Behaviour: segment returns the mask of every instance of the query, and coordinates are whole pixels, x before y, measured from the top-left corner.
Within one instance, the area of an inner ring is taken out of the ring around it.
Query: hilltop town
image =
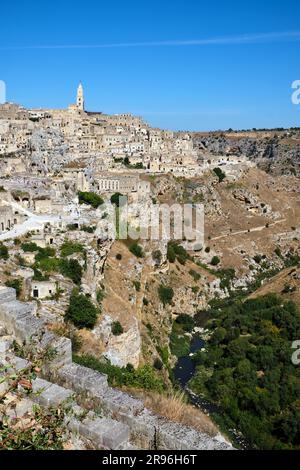
[[[213,301],[231,298],[233,292],[248,293],[253,297],[275,292],[300,305],[300,272],[299,268],[300,212],[300,135],[298,130],[257,131],[201,133],[177,132],[153,128],[141,118],[128,114],[112,115],[86,110],[83,86],[79,84],[75,102],[66,109],[26,109],[16,104],[5,103],[0,109],[0,362],[14,365],[16,371],[38,369],[37,378],[23,377],[19,388],[42,391],[37,400],[40,405],[57,405],[76,394],[77,414],[68,420],[68,445],[72,448],[180,448],[185,449],[232,448],[209,417],[201,412],[195,417],[188,404],[180,416],[170,416],[170,400],[162,410],[156,395],[173,389],[171,372],[179,358],[189,354],[191,330],[207,334],[200,312],[209,311]],[[109,214],[118,209],[117,198],[125,195],[134,209],[130,221],[133,226],[146,209],[158,204],[203,204],[205,217],[203,244],[194,249],[188,249],[184,241],[162,237],[157,240],[121,239],[116,235]],[[10,400],[17,400],[21,415],[32,405],[29,397],[21,398],[13,390]],[[59,355],[50,359],[40,354],[53,344]],[[86,422],[85,409],[95,415]],[[104,416],[94,411],[100,407]],[[193,322],[192,330],[184,328]]]

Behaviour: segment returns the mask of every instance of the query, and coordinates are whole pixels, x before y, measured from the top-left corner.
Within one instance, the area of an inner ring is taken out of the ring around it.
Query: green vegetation
[[[174,294],[174,292],[172,288],[162,285],[160,285],[158,289],[158,293],[160,301],[162,302],[164,306],[168,304],[171,304]]]
[[[124,196],[121,193],[117,192],[112,195],[110,201],[111,199],[111,203],[115,205],[116,207],[120,207],[120,197]]]
[[[56,252],[54,248],[48,247],[44,248],[38,247],[38,252],[35,256],[36,263],[37,262],[55,256]]]
[[[135,369],[130,365],[121,368],[110,364],[109,362],[102,362],[92,356],[75,356],[73,358],[74,362],[98,371],[102,373],[107,374],[109,385],[119,387],[123,386],[131,388],[136,388],[140,389],[153,390],[161,393],[165,388],[163,380],[157,376],[153,368],[149,365],[145,365]]]
[[[122,326],[120,322],[118,321],[112,323],[112,331],[113,335],[118,336],[120,336],[124,331]]]
[[[167,258],[170,263],[174,263],[177,260],[180,264],[184,265],[188,259],[191,259],[185,248],[180,245],[176,242],[171,240],[168,244],[167,251]]]
[[[159,265],[161,263],[162,259],[162,254],[160,250],[156,250],[152,252],[152,259],[153,259],[155,263]]]
[[[19,298],[22,290],[22,279],[18,278],[14,279],[12,279],[5,282],[5,285],[8,287],[14,288],[16,290],[16,294],[17,298]]]
[[[163,362],[158,358],[156,358],[153,363],[153,367],[157,370],[162,370],[163,368]]]
[[[9,258],[9,254],[8,249],[6,246],[1,243],[0,244],[0,259],[7,260]]]
[[[120,261],[121,259],[122,261],[122,254],[118,253],[116,256],[116,259]]]
[[[96,298],[98,303],[101,304],[105,297],[105,291],[102,287],[101,289],[98,289],[96,294]]]
[[[136,291],[139,292],[140,292],[141,288],[141,284],[140,281],[133,281],[133,285],[134,285]]]
[[[170,350],[172,354],[178,358],[188,355],[190,350],[190,341],[189,337],[185,335],[185,331],[183,326],[175,321],[174,321],[170,337]]]
[[[95,326],[98,314],[97,309],[88,297],[82,294],[78,294],[77,288],[76,290],[75,288],[71,295],[70,299],[70,303],[68,308],[66,312],[65,319],[66,322],[71,321],[77,328],[92,328]]]
[[[70,241],[71,240],[66,240],[62,245],[60,251],[62,257],[66,257],[71,255],[75,253],[84,253],[85,251],[85,249],[83,245],[79,243]]]
[[[21,244],[21,249],[25,252],[32,252],[39,251],[39,247],[35,244],[37,243],[29,242],[27,243],[25,243]]]
[[[201,276],[198,272],[192,269],[189,272],[189,273],[193,278],[196,283],[199,279],[200,281]]]
[[[219,406],[228,428],[236,428],[240,430],[253,448],[266,449],[300,449],[300,414],[299,407],[300,385],[300,371],[291,361],[292,350],[291,346],[295,338],[300,338],[300,313],[294,302],[286,302],[273,293],[265,296],[243,302],[239,299],[228,299],[221,304],[215,303],[210,315],[213,320],[206,325],[211,329],[211,336],[207,344],[205,352],[198,352],[195,359],[198,365],[196,374],[189,384],[194,392],[205,397]]]
[[[21,419],[17,418],[13,420],[1,422],[0,443],[0,450],[28,450],[32,451],[43,450],[63,450],[66,431],[64,420],[65,416],[65,411],[60,407],[45,409],[35,405],[31,413],[26,413],[28,421],[30,421],[30,425],[24,426]]]
[[[226,174],[223,172],[221,168],[217,167],[213,169],[213,171],[218,178],[219,179],[219,183],[220,183],[226,178]]]
[[[72,280],[75,284],[80,285],[82,276],[82,268],[78,261],[73,259],[69,260],[65,259],[61,259],[59,263],[59,268],[60,272],[63,276],[67,277]]]
[[[220,262],[220,258],[217,256],[213,256],[213,258],[211,260],[210,264],[213,266],[217,266]]]
[[[97,227],[95,226],[90,226],[82,225],[80,229],[85,232],[88,233],[94,233]]]
[[[79,204],[86,204],[90,205],[94,208],[96,209],[97,208],[101,205],[104,204],[104,200],[100,196],[95,193],[91,192],[78,192]]]
[[[135,242],[129,246],[129,249],[132,254],[138,258],[143,258],[144,256],[143,250],[141,246],[136,242]]]

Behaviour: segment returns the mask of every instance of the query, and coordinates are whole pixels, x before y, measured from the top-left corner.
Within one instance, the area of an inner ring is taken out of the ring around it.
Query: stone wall
[[[35,302],[23,303],[16,300],[16,294],[14,289],[0,286],[0,324],[9,336],[0,337],[0,364],[9,364],[8,368],[15,367],[19,370],[28,367],[28,361],[15,356],[11,346],[13,340],[20,344],[27,344],[35,351],[55,351],[54,355],[45,355],[45,361],[39,375],[32,383],[33,392],[31,397],[32,401],[38,403],[42,406],[59,406],[65,403],[69,405],[69,412],[66,416],[66,426],[73,432],[90,442],[93,448],[104,449],[146,449],[229,450],[233,449],[230,445],[210,436],[178,423],[172,422],[146,409],[141,401],[121,391],[108,386],[106,376],[72,362],[71,340],[58,336],[47,330],[45,323],[37,317]]]

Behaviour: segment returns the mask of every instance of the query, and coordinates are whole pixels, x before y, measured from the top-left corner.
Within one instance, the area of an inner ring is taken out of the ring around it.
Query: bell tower
[[[80,83],[77,90],[77,108],[80,110],[84,111],[84,95],[82,83],[80,81]]]

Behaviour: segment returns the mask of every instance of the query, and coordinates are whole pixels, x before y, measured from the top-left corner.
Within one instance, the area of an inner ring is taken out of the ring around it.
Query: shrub
[[[167,258],[170,263],[174,263],[176,260],[176,255],[174,249],[172,245],[168,244],[167,253]]]
[[[115,205],[116,207],[120,207],[120,197],[124,196],[121,193],[117,192],[112,195],[110,201],[111,199],[111,203]]]
[[[163,366],[163,362],[158,358],[156,358],[153,363],[153,367],[158,370],[162,370]]]
[[[220,262],[220,258],[218,256],[214,256],[211,261],[210,264],[213,266],[217,266]]]
[[[65,316],[65,321],[71,321],[76,327],[81,328],[93,328],[96,323],[98,313],[96,308],[89,298],[86,296],[81,294],[77,294],[74,290],[70,298],[70,303]]]
[[[81,230],[88,233],[94,233],[96,229],[96,226],[89,226],[83,225],[82,227],[81,225]]]
[[[148,299],[144,297],[143,300],[143,305],[147,306],[149,303]]]
[[[75,253],[84,253],[85,250],[83,245],[79,243],[70,241],[71,240],[66,240],[62,245],[60,250],[61,254],[62,257],[66,257],[71,255]]]
[[[164,306],[167,304],[171,304],[174,294],[174,292],[172,288],[162,285],[160,285],[158,289],[158,293],[160,301],[162,302]]]
[[[49,258],[55,256],[56,252],[54,248],[48,247],[44,248],[38,247],[38,252],[35,257],[35,260],[38,261]]]
[[[144,255],[142,247],[135,242],[129,248],[130,252],[134,255],[139,258],[142,258]]]
[[[184,247],[173,241],[172,241],[168,243],[167,252],[167,258],[169,262],[174,263],[176,259],[177,259],[180,264],[184,265],[189,258],[190,260],[190,257]]]
[[[133,284],[137,292],[139,292],[141,288],[141,284],[140,281],[133,281]]]
[[[178,325],[180,325],[182,329],[183,330],[186,332],[189,332],[193,330],[194,326],[194,322],[195,323],[192,317],[186,314],[179,314],[175,321]]]
[[[214,174],[215,173],[219,180],[219,184],[220,183],[226,178],[226,174],[220,169],[222,168],[217,167],[213,169]]]
[[[118,336],[122,334],[123,334],[124,331],[122,326],[119,321],[117,321],[112,323],[112,331],[113,335]]]
[[[28,243],[23,243],[21,246],[22,250],[25,252],[32,252],[39,251],[39,247],[35,244],[37,243],[30,242]]]
[[[91,192],[78,192],[79,204],[86,204],[90,205],[94,208],[96,209],[97,208],[104,203],[104,200],[100,196],[95,193]]]
[[[74,223],[72,224],[67,224],[67,230],[71,231],[75,231],[78,230],[79,226],[78,228],[78,224]]]
[[[160,264],[162,259],[162,254],[160,250],[156,250],[152,252],[152,257],[156,264]]]
[[[116,259],[120,261],[121,259],[122,261],[122,254],[118,253],[116,256]]]
[[[8,287],[14,288],[16,291],[16,295],[18,299],[20,295],[22,290],[22,280],[20,279],[12,279],[7,281],[6,280],[5,285]]]
[[[105,297],[105,293],[104,289],[98,289],[96,295],[97,301],[100,305],[101,304]]]
[[[81,283],[82,273],[82,268],[78,262],[78,261],[73,259],[69,260],[65,259],[61,259],[59,264],[59,268],[60,272],[62,275],[67,277],[72,280],[75,284],[79,285]]]
[[[9,257],[8,248],[6,246],[1,243],[0,244],[0,259],[7,260]]]
[[[274,252],[278,257],[281,257],[282,256],[281,251],[279,247],[275,247],[277,248],[274,250]]]
[[[210,248],[208,245],[205,249],[205,252],[208,253],[209,253],[211,249]]]
[[[91,368],[107,375],[108,377],[108,382],[110,386],[125,386],[129,388],[134,388],[150,390],[155,390],[161,393],[165,387],[161,378],[157,376],[153,368],[149,365],[145,365],[135,369],[132,367],[120,367],[112,365],[108,362],[102,362],[92,356],[74,356],[74,361],[86,367]]]
[[[189,272],[189,273],[193,278],[196,282],[197,281],[201,278],[201,275],[196,271],[192,269]]]
[[[60,260],[57,258],[42,258],[38,263],[38,268],[45,272],[51,273],[49,272],[55,272],[59,271],[60,265]]]

